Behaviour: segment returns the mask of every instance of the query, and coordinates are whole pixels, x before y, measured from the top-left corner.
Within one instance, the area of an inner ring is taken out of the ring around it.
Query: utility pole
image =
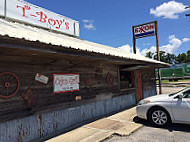
[[[158,23],[159,22],[155,21],[156,27],[156,40],[157,54],[157,60],[160,61],[160,56],[159,43],[158,29]],[[158,73],[159,87],[159,94],[162,94],[162,87],[161,84],[162,86],[161,81],[161,71],[158,67]]]
[[[188,16],[190,16],[190,14],[185,14],[186,18]],[[186,9],[190,8],[190,6],[186,6],[185,9]]]

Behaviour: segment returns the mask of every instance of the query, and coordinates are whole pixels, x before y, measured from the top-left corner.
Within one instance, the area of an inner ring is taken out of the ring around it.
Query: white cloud
[[[181,46],[182,42],[181,40],[175,37],[175,35],[171,35],[170,37],[169,35],[169,44],[165,45],[160,47],[160,50],[165,51],[167,53],[169,53],[174,54],[180,46]]]
[[[156,51],[156,47],[155,46],[151,46],[148,50],[148,48],[146,48],[141,51],[141,55],[145,56],[147,52],[150,52],[155,53]]]
[[[176,35],[172,35],[167,39],[169,39],[169,43],[160,47],[160,51],[165,51],[167,53],[174,54],[181,45],[182,44],[182,40],[179,39],[174,36]],[[145,56],[147,52],[151,51],[149,52],[154,52],[155,54],[156,50],[156,48],[157,47],[153,46],[152,47],[148,49],[148,48],[143,49],[141,53],[144,57]]]
[[[182,41],[185,42],[189,42],[190,40],[190,38],[183,38]]]
[[[133,49],[134,48],[127,44],[125,45],[124,45],[120,47],[118,47],[118,49],[127,51],[128,52],[132,53]]]
[[[178,19],[179,15],[177,14],[184,13],[186,11],[190,10],[189,9],[185,9],[185,7],[188,5],[183,5],[185,4],[181,3],[174,1],[170,1],[168,2],[166,4],[166,2],[159,6],[154,9],[152,7],[150,10],[150,14],[152,14],[156,16],[157,17],[162,17],[172,19]]]
[[[128,44],[124,45],[120,47],[118,47],[118,49],[126,51],[130,53],[133,53],[133,47]],[[141,54],[140,50],[141,49],[137,47],[136,50],[136,54],[140,54],[139,55]]]
[[[186,42],[190,41],[190,38],[184,38],[181,40],[175,37],[175,35],[170,35],[168,38],[169,42],[168,44],[161,46],[160,47],[160,51],[165,51],[166,53],[175,54],[175,53],[184,42]],[[157,50],[155,46],[151,46],[150,48],[146,48],[141,51],[140,52],[140,48],[137,47],[137,54],[141,54],[141,55],[145,56],[148,51],[149,53],[149,51],[153,53],[156,53]],[[128,44],[124,45],[120,47],[117,47],[121,50],[124,50],[128,52],[133,53],[133,47]]]
[[[83,20],[84,26],[85,28],[91,30],[96,30],[94,23],[94,20],[83,19],[85,20]]]

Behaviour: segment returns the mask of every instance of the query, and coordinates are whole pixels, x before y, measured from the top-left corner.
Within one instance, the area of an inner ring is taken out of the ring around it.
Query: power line
[[[190,16],[190,14],[185,14],[186,18],[188,16]],[[190,6],[186,6],[185,9],[186,9],[190,8]]]

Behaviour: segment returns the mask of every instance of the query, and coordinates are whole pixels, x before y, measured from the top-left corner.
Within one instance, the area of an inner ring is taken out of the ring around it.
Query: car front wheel
[[[151,110],[148,117],[149,117],[149,120],[154,126],[161,127],[168,125],[170,123],[170,119],[169,114],[163,109],[159,108],[155,108]]]

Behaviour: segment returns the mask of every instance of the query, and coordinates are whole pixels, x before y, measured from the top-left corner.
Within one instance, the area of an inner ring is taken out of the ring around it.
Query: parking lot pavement
[[[124,137],[118,136],[114,136],[109,139],[108,139],[103,142],[189,142],[190,140],[190,128],[189,130],[190,125],[174,124],[166,128],[156,128],[151,126],[148,121],[141,120],[137,122],[140,124],[141,124],[145,125],[143,127],[139,129],[134,133],[129,136]]]
[[[162,94],[166,94],[173,93],[177,92],[187,87],[178,87],[174,86],[170,87],[163,86],[162,89]],[[159,88],[157,86],[157,94],[159,92]]]
[[[143,127],[139,129],[134,133],[130,134],[132,135],[122,137],[117,135],[114,135],[108,139],[107,139],[103,142],[190,142],[190,125],[176,124],[172,124],[171,126],[164,128],[156,128],[151,126],[148,121],[143,120],[139,119],[136,116],[132,119],[138,124],[142,124],[143,126]],[[181,90],[185,88],[186,87],[163,87],[163,93],[173,93]]]

